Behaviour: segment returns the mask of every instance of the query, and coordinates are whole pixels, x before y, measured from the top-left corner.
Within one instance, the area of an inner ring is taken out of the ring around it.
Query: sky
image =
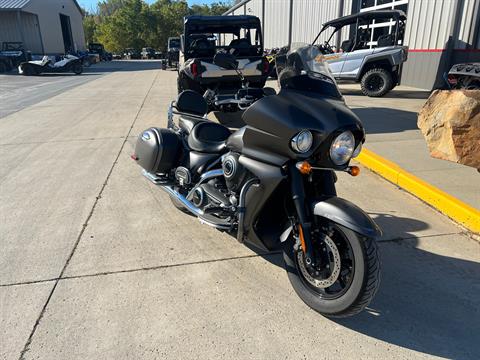
[[[98,2],[98,0],[77,0],[80,5],[84,8],[88,10],[92,10],[95,9],[96,5]],[[219,2],[219,0],[187,0],[187,1],[189,5],[198,4],[210,4],[214,2]],[[154,0],[146,0],[146,2],[150,3],[154,2]]]

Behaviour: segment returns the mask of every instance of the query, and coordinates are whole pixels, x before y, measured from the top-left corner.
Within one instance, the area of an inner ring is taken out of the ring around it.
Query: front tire
[[[24,77],[25,76],[31,76],[38,75],[38,73],[32,66],[28,65],[23,65],[22,68]]]
[[[72,72],[73,70],[74,74],[79,75],[83,72],[83,67],[80,63],[76,63],[78,64],[73,65]]]
[[[375,295],[380,283],[380,264],[376,241],[371,238],[365,238],[347,228],[332,224],[333,233],[328,237],[336,244],[339,251],[336,255],[329,253],[330,258],[338,257],[344,247],[343,242],[349,245],[349,255],[341,259],[338,279],[330,287],[315,287],[311,282],[317,280],[311,275],[309,281],[305,275],[306,268],[300,264],[302,253],[297,242],[292,236],[284,245],[284,256],[285,266],[290,281],[298,296],[310,307],[325,316],[339,318],[352,316],[362,311],[371,301]],[[323,250],[332,248],[322,245]],[[350,277],[344,276],[350,270]],[[347,284],[342,288],[341,284]]]
[[[369,70],[362,76],[361,83],[361,89],[363,94],[370,97],[381,97],[390,91],[393,87],[393,79],[392,74],[388,71],[382,68],[374,68]]]

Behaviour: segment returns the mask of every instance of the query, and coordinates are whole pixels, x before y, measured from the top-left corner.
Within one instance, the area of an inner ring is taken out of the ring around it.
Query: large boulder
[[[473,167],[480,170],[480,90],[455,90],[451,91],[435,90],[431,95],[419,113],[417,124],[426,139],[431,156],[435,158],[447,160]]]

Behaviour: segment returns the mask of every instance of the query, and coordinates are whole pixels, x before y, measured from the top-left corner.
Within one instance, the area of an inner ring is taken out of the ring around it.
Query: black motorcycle
[[[234,234],[239,242],[246,242],[253,248],[264,250],[283,249],[285,265],[292,286],[306,304],[326,316],[345,317],[358,313],[370,303],[379,285],[380,266],[375,239],[381,232],[372,219],[361,209],[336,195],[335,185],[336,179],[335,171],[344,171],[356,176],[360,169],[349,165],[351,158],[359,154],[365,135],[361,122],[347,107],[318,49],[310,46],[291,48],[287,53],[279,56],[276,61],[283,61],[278,79],[282,89],[278,94],[265,97],[252,104],[242,116],[246,126],[232,133],[227,127],[206,120],[207,105],[203,97],[193,91],[183,91],[169,109],[168,129],[150,128],[140,135],[132,158],[141,166],[146,177],[168,193],[176,207],[197,217],[203,223]],[[235,59],[225,55],[220,61],[235,66]],[[178,125],[173,119],[178,114]]]

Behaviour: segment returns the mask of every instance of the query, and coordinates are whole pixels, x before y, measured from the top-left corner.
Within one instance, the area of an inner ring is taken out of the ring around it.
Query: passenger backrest
[[[179,112],[185,113],[198,116],[204,116],[208,111],[208,106],[206,101],[203,96],[194,91],[190,90],[184,90],[178,97],[176,103],[176,107]]]

